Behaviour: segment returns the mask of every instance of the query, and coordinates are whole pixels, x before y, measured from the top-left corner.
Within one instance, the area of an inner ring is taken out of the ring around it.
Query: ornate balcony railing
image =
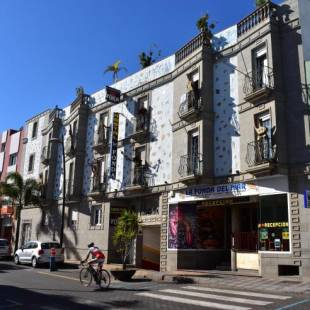
[[[96,135],[95,136],[93,148],[94,149],[99,153],[101,154],[107,149],[109,145],[111,132],[111,128],[109,127],[103,126],[105,127],[99,127]]]
[[[194,177],[201,176],[203,172],[203,164],[202,155],[198,153],[199,154],[195,154],[185,155],[180,157],[180,163],[178,171],[180,176],[183,178],[194,176]]]
[[[269,1],[264,5],[262,6],[257,9],[251,14],[239,22],[237,26],[237,30],[238,36],[240,36],[244,34],[265,20],[274,16],[274,12],[276,8],[276,5]]]
[[[44,146],[42,150],[41,157],[41,163],[45,165],[48,165],[50,158],[50,148],[48,146]]]
[[[104,179],[97,177],[92,177],[91,182],[91,192],[94,193],[98,193],[96,192],[102,193],[106,191],[108,178],[107,179],[107,175],[106,175],[102,178]]]
[[[62,119],[63,115],[63,110],[60,109],[56,107],[49,115],[49,122],[53,121],[55,119]]]
[[[193,115],[197,115],[201,110],[202,106],[202,101],[201,97],[197,96],[195,96],[194,92],[189,92],[188,94],[187,92],[186,100],[181,103],[179,107],[179,116],[181,119],[185,119]]]
[[[175,53],[175,62],[176,64],[181,61],[187,57],[196,50],[203,45],[204,39],[204,34],[201,32],[184,46]]]
[[[134,133],[137,133],[143,131],[145,132],[148,131],[149,127],[149,116],[147,112],[143,112],[145,113],[138,113],[138,115],[133,119],[134,129]]]
[[[134,186],[149,187],[154,185],[154,176],[150,171],[148,165],[143,165],[141,166],[135,166],[133,170],[133,174],[131,184],[128,185],[130,186]]]
[[[265,163],[270,162],[273,160],[273,150],[271,140],[270,138],[265,138],[259,141],[255,141],[248,143],[247,148],[246,161],[249,167],[251,167]]]
[[[75,136],[71,137],[70,136],[65,140],[65,144],[64,146],[65,150],[65,154],[68,156],[73,156],[75,152],[76,145],[75,140],[76,142],[76,138]]]
[[[243,91],[245,95],[246,99],[249,99],[249,101],[255,100],[257,96],[259,98],[267,92],[271,92],[269,91],[274,89],[274,74],[272,69],[268,67],[265,67],[261,69],[263,70],[251,72],[247,75],[245,77]]]

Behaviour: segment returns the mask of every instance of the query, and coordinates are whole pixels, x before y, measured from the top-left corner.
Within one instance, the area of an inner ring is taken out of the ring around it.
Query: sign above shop
[[[200,197],[210,196],[210,194],[219,194],[236,193],[243,192],[247,190],[247,184],[243,183],[235,183],[231,184],[221,185],[202,187],[192,188],[187,189],[186,191],[186,195],[191,196],[202,196]]]
[[[119,103],[120,101],[121,95],[121,91],[117,89],[107,86],[106,87],[106,100],[113,103]]]
[[[310,190],[305,190],[304,195],[304,207],[306,208],[310,208]]]

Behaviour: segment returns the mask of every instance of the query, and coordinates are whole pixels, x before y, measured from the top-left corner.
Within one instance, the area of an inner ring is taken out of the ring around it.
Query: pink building
[[[5,181],[6,176],[11,172],[21,172],[22,145],[23,133],[22,127],[20,130],[16,130],[10,129],[0,133],[0,180]],[[11,203],[6,197],[0,197],[0,238],[5,238],[11,241],[13,232],[13,208]]]

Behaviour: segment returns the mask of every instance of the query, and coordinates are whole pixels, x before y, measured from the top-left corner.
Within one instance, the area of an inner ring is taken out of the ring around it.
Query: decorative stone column
[[[162,220],[161,224],[160,249],[160,271],[162,272],[166,272],[167,270],[167,232],[168,212],[168,192],[163,192],[161,198],[161,208]]]

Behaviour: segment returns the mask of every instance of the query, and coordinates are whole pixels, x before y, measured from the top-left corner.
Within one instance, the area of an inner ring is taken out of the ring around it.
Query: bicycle
[[[107,289],[110,285],[111,279],[109,272],[105,269],[101,268],[100,270],[97,270],[90,264],[81,263],[82,269],[81,267],[80,274],[80,281],[83,286],[87,287],[91,286],[93,278],[99,287],[99,288],[103,288]]]

